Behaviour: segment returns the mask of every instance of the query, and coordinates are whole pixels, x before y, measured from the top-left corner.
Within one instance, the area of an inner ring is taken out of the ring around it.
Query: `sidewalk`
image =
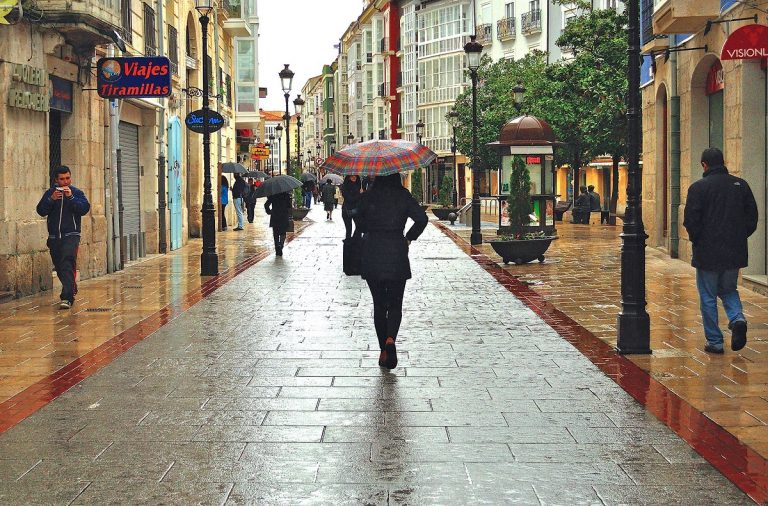
[[[372,327],[370,296],[363,281],[340,272],[342,221],[324,222],[322,209],[314,208],[309,217],[317,221],[287,246],[282,259],[270,255],[217,288],[107,366],[0,436],[0,500],[6,503],[116,503],[341,504],[507,503],[538,504],[749,504],[749,499],[640,405],[432,225],[411,248],[414,277],[407,287],[398,369],[387,373],[376,366],[378,352]]]
[[[197,238],[178,250],[128,266],[125,270],[78,283],[79,292],[75,306],[69,311],[58,310],[58,289],[0,304],[0,404],[81,358],[163,308],[177,303],[185,296],[200,290],[206,279],[200,276],[199,266],[202,241]],[[265,255],[272,250],[272,237],[262,205],[256,208],[257,214],[254,224],[247,224],[244,232],[218,232],[216,237],[221,273],[235,268],[238,264]]]

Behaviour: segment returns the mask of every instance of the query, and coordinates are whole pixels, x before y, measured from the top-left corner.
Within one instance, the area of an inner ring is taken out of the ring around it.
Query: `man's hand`
[[[72,192],[70,187],[68,186],[62,188],[63,195],[68,198],[71,198],[72,196]]]
[[[58,190],[54,190],[54,192],[52,192],[51,197],[52,200],[57,201],[61,199],[62,197],[62,192]]]

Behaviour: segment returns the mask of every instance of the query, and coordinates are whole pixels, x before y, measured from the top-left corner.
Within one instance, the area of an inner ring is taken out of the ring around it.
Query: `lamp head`
[[[354,135],[350,133],[347,137],[348,144],[351,144],[354,140],[355,139]]]
[[[419,119],[415,126],[416,130],[416,133],[419,138],[423,137],[425,126],[422,119]]]
[[[213,0],[195,0],[195,8],[199,13],[202,16],[208,17],[213,10],[214,6],[213,4]]]
[[[471,71],[475,71],[479,68],[480,64],[481,55],[483,48],[482,44],[478,43],[476,40],[476,35],[470,35],[470,41],[464,46],[464,50],[467,55],[468,61],[468,65]]]
[[[454,110],[456,109],[452,109],[447,113],[446,118],[449,124],[454,128],[458,126],[459,120],[458,122],[459,115],[458,111]]]
[[[296,98],[293,102],[295,109],[295,113],[300,116],[302,113],[305,102],[301,97],[301,94],[298,94]]]
[[[522,104],[526,90],[527,89],[519,81],[516,86],[513,87],[513,99],[515,104],[518,105]]]
[[[294,76],[294,72],[289,69],[289,64],[284,64],[284,68],[279,72],[279,76],[281,81],[281,85],[282,89],[285,94],[289,94],[292,88],[292,81]]]
[[[282,125],[278,124],[278,125],[275,130],[278,141],[281,139],[284,128]]]

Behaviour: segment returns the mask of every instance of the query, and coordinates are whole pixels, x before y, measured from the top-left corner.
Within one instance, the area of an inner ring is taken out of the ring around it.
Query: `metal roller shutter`
[[[119,122],[119,138],[121,153],[121,165],[120,182],[122,193],[123,219],[123,231],[124,243],[127,247],[127,259],[134,260],[139,256],[141,231],[140,214],[140,196],[138,132],[138,126],[124,122]]]

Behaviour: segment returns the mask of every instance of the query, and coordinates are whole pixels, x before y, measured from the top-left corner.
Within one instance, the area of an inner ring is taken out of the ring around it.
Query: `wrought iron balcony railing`
[[[484,44],[489,44],[492,40],[492,24],[488,23],[476,25],[476,30],[477,42]]]
[[[542,30],[541,9],[534,9],[534,10],[521,14],[521,32],[525,35],[540,33]]]
[[[503,41],[507,41],[516,39],[516,21],[514,17],[507,17],[501,19],[497,21],[497,36],[498,40]]]

